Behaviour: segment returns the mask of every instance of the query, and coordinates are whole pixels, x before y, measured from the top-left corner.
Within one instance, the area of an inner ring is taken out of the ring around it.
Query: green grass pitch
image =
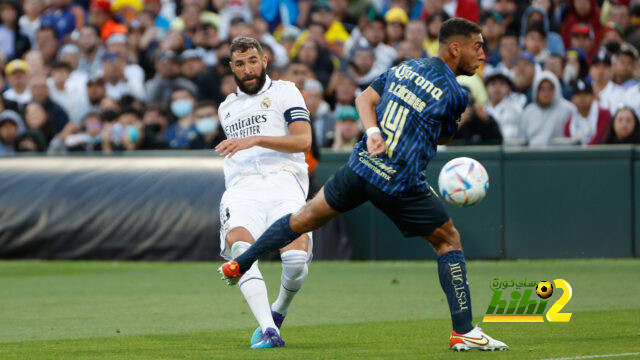
[[[506,342],[512,349],[504,352],[453,353],[447,349],[450,327],[448,308],[439,284],[435,262],[313,262],[308,280],[293,303],[282,330],[287,346],[281,349],[249,350],[249,340],[256,324],[238,288],[225,286],[215,271],[219,264],[208,263],[55,262],[21,261],[0,261],[0,359],[470,359],[533,359],[640,352],[640,259],[598,260],[468,261],[475,321],[491,335]],[[573,287],[573,297],[562,312],[573,312],[570,323],[480,323],[491,296],[489,285],[495,277],[542,280],[566,279]],[[261,263],[272,301],[276,297],[279,284],[280,263]],[[638,359],[640,355],[615,358]]]

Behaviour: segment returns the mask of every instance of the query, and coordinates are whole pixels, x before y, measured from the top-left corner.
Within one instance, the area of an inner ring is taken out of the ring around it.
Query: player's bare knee
[[[243,242],[251,244],[255,241],[254,240],[250,232],[246,229],[242,227],[237,227],[232,229],[226,234],[225,239],[226,242],[229,247],[233,247],[234,244],[238,242]]]

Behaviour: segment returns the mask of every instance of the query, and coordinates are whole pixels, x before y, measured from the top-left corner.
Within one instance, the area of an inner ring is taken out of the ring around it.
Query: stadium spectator
[[[623,43],[618,54],[613,58],[612,79],[600,93],[600,99],[602,106],[608,109],[611,113],[615,113],[618,108],[620,103],[624,101],[627,92],[634,87],[638,85],[638,80],[633,77],[635,68],[635,64],[638,58],[638,53],[636,49],[629,45]]]
[[[518,17],[518,2],[514,0],[495,0],[493,4],[492,10],[496,12],[503,18],[507,31],[515,34],[519,34],[520,30],[520,20]]]
[[[546,61],[550,54],[549,50],[547,48],[546,32],[544,28],[544,24],[541,22],[532,22],[527,28],[524,37],[524,50],[534,56],[536,63],[542,65]]]
[[[579,23],[587,23],[591,26],[595,34],[599,34],[601,29],[600,16],[600,8],[599,8],[596,0],[569,0],[567,4],[567,15],[562,23],[561,30],[561,34],[564,44],[567,48],[571,46],[571,37],[573,26]],[[596,38],[596,43],[598,42],[598,38]]]
[[[521,49],[518,43],[518,38],[515,33],[506,33],[500,38],[498,50],[500,61],[495,66],[490,63],[486,64],[483,71],[485,76],[486,77],[498,72],[503,73],[513,79],[514,68],[517,57],[521,50]]]
[[[335,72],[330,83],[325,93],[331,98],[330,104],[335,118],[337,117],[341,107],[355,104],[355,100],[356,96],[359,91],[356,81],[346,73]]]
[[[3,99],[17,103],[20,110],[22,110],[26,104],[33,100],[29,86],[30,79],[29,68],[25,60],[15,59],[8,63],[5,68],[6,79],[11,88],[5,90],[2,95]]]
[[[137,149],[141,144],[143,140],[144,126],[137,112],[131,109],[121,111],[115,123],[106,125],[101,134],[102,136],[101,142],[103,154],[109,154],[115,151],[132,151]]]
[[[327,142],[327,137],[330,136],[333,131],[335,119],[332,115],[329,105],[323,100],[323,86],[318,80],[312,79],[308,79],[304,81],[303,92],[305,103],[309,112],[314,135],[314,141],[321,146]]]
[[[54,0],[52,8],[42,15],[41,22],[42,26],[49,27],[53,27],[56,31],[57,36],[60,41],[65,41],[72,32],[77,29],[82,29],[86,22],[86,14],[83,8],[71,0]]]
[[[566,123],[564,132],[566,137],[575,138],[579,139],[580,143],[584,145],[590,145],[604,143],[606,132],[609,126],[611,116],[608,110],[600,107],[598,102],[593,93],[593,89],[589,81],[585,79],[578,79],[571,84],[572,88],[572,95],[571,100],[575,107],[572,111]]]
[[[78,68],[80,59],[80,50],[76,45],[72,44],[66,44],[59,50],[58,54],[58,58],[60,62],[68,65],[70,69],[69,82],[75,86],[84,86],[88,79],[88,73]]]
[[[499,50],[499,46],[500,40],[505,33],[506,29],[504,25],[504,21],[500,15],[493,11],[491,11],[484,14],[481,18],[481,24],[482,26],[485,51],[486,56],[485,61],[495,67],[502,61]]]
[[[461,115],[458,129],[450,145],[484,145],[501,144],[503,139],[499,125],[491,115],[487,113],[481,103],[475,102],[468,89],[469,101],[466,109]]]
[[[15,153],[14,146],[15,141],[18,135],[23,132],[25,127],[19,114],[12,110],[4,110],[0,115],[0,157],[13,155]]]
[[[43,106],[48,116],[54,124],[54,133],[61,131],[69,121],[67,113],[63,110],[61,106],[56,103],[50,98],[49,93],[48,86],[46,82],[46,77],[41,75],[32,77],[30,84],[33,103],[36,102]],[[52,137],[47,137],[48,142]]]
[[[43,105],[37,102],[31,102],[26,106],[25,113],[25,123],[27,128],[32,130],[41,132],[44,136],[47,146],[57,132],[54,122],[49,115]]]
[[[195,97],[188,89],[182,88],[176,88],[171,95],[171,110],[177,121],[168,128],[165,134],[166,139],[171,149],[188,149],[191,142],[199,136],[195,123],[194,109],[196,102]]]
[[[156,74],[153,79],[147,81],[145,86],[147,95],[146,102],[157,102],[165,104],[169,103],[173,92],[177,88],[186,88],[192,93],[197,94],[198,89],[194,83],[180,76],[181,67],[178,56],[174,53],[170,51],[157,53],[155,62]]]
[[[88,103],[87,112],[100,112],[100,104],[103,99],[106,95],[106,89],[102,77],[95,76],[88,79],[86,87],[86,96]]]
[[[438,35],[443,22],[447,20],[450,17],[444,12],[440,11],[431,14],[426,18],[427,36],[426,43],[425,47],[429,56],[435,56],[437,53],[439,45],[438,39]]]
[[[105,53],[103,57],[103,75],[107,96],[119,100],[125,95],[131,95],[138,99],[145,99],[145,90],[143,82],[143,78],[131,72],[125,72],[127,65],[125,58],[115,53]]]
[[[501,73],[497,73],[487,78],[485,82],[486,89],[489,100],[485,106],[485,112],[496,121],[499,127],[503,139],[513,139],[518,138],[520,125],[521,115],[523,108],[516,99],[512,95],[511,90],[512,84],[510,78]]]
[[[347,72],[357,83],[361,90],[364,90],[370,84],[372,77],[375,78],[381,74],[376,74],[379,69],[374,68],[376,60],[374,50],[368,47],[362,47],[356,49],[351,62],[347,65]],[[393,63],[388,66],[389,68]]]
[[[595,36],[593,28],[589,24],[585,23],[578,23],[572,27],[571,32],[571,39],[570,46],[573,48],[580,48],[586,55],[590,60],[598,50],[595,43]]]
[[[405,41],[409,43],[415,50],[420,52],[420,55],[415,57],[428,57],[427,48],[427,33],[426,26],[424,22],[419,20],[411,20],[407,25],[405,31],[404,37]]]
[[[111,0],[111,10],[116,18],[123,20],[126,25],[131,25],[136,17],[144,8],[143,0]]]
[[[180,56],[180,71],[182,76],[193,83],[196,83],[199,76],[203,74],[206,69],[206,66],[203,60],[204,56],[204,51],[197,49],[190,49],[184,51]]]
[[[612,120],[609,127],[605,143],[608,144],[640,144],[640,122],[637,113],[628,107],[622,107],[617,111]],[[0,115],[0,121],[3,119]]]
[[[67,63],[57,62],[52,65],[51,76],[47,81],[49,91],[49,95],[53,101],[60,105],[67,114],[70,121],[80,123],[82,117],[89,109],[88,99],[85,95],[87,92],[85,84],[80,82],[75,82],[70,81],[71,68]]]
[[[145,0],[144,10],[143,13],[147,12],[150,14],[153,21],[154,27],[163,32],[168,30],[170,26],[170,22],[165,16],[161,14],[161,12],[163,5],[161,0]]]
[[[127,28],[123,25],[115,21],[115,20],[111,11],[111,4],[109,0],[91,0],[89,8],[89,23],[94,26],[99,30],[99,34],[102,41],[106,41],[112,34],[118,33],[123,34],[127,33]]]
[[[220,16],[219,23],[219,35],[221,39],[228,39],[228,30],[231,22],[235,17],[240,17],[251,23],[253,19],[253,15],[257,10],[255,8],[258,3],[247,0],[213,0],[212,3]]]
[[[218,108],[212,101],[208,100],[198,102],[194,112],[195,118],[195,126],[199,136],[189,143],[189,148],[194,149],[213,149],[221,142],[226,139],[224,132],[221,127],[218,115]]]
[[[288,80],[293,82],[299,90],[303,91],[304,82],[306,79],[315,77],[311,69],[308,65],[298,61],[292,61],[288,66],[286,71],[284,75],[284,79]]]
[[[544,64],[543,70],[551,71],[558,79],[563,79],[565,68],[565,60],[562,55],[557,55],[551,54]],[[571,99],[571,86],[563,81],[561,82],[562,90],[562,94],[565,99]]]
[[[159,103],[152,103],[147,107],[142,119],[144,126],[144,138],[140,146],[140,150],[152,150],[169,149],[169,145],[165,137],[165,133],[169,126],[169,119],[165,107]]]
[[[320,82],[325,86],[328,84],[330,77],[333,72],[333,64],[330,59],[330,55],[328,51],[324,49],[322,49],[316,41],[312,39],[307,39],[301,46],[297,56],[294,60],[307,65],[312,71]]]
[[[562,38],[558,33],[552,31],[550,24],[549,15],[545,8],[535,4],[533,4],[526,9],[521,18],[521,27],[520,32],[521,36],[525,36],[528,28],[534,23],[542,23],[542,28],[545,35],[545,46],[549,53],[556,54],[563,54],[565,50]],[[524,43],[524,39],[522,39],[522,43]]]
[[[0,50],[8,60],[22,57],[24,53],[28,51],[31,45],[29,38],[22,33],[18,22],[21,11],[20,3],[16,0],[5,0],[0,5],[0,16],[1,20],[0,29]]]
[[[362,138],[363,134],[359,121],[359,116],[354,106],[343,106],[341,109],[336,122],[335,121],[333,136],[331,144],[325,144],[330,146],[333,150],[340,151],[352,151],[355,144]]]
[[[336,18],[336,16],[329,2],[324,0],[316,0],[310,8],[310,17],[309,24],[316,23],[322,24],[325,28],[325,37],[326,43],[333,53],[339,55],[344,55],[345,45],[350,36],[349,32],[345,28],[340,20]],[[304,31],[300,40],[304,41]]]
[[[525,52],[521,52],[516,58],[514,62],[514,70],[513,81],[515,90],[526,96],[526,101],[521,105],[527,104],[532,102],[533,98],[532,88],[538,67],[532,54]]]
[[[19,18],[18,22],[20,29],[21,33],[26,36],[29,40],[30,44],[35,44],[35,36],[37,29],[39,29],[41,25],[41,17],[44,6],[43,2],[40,0],[24,0],[22,10],[23,8],[24,14]]]
[[[424,11],[423,16],[439,11],[445,12],[450,17],[461,17],[476,23],[479,21],[479,6],[477,0],[459,0],[455,1],[424,1]]]
[[[597,99],[600,99],[600,95],[602,91],[608,84],[612,78],[611,59],[605,53],[596,55],[592,61],[591,65],[589,69],[589,75],[593,82],[592,82],[594,93]]]
[[[85,72],[91,76],[94,76],[102,72],[102,61],[105,51],[101,44],[101,42],[98,29],[92,26],[86,26],[81,30],[79,32],[79,37],[77,43],[77,45],[80,50],[80,57],[78,67],[80,70]]]
[[[398,44],[404,39],[405,29],[409,21],[409,19],[405,11],[399,7],[395,7],[388,10],[385,14],[384,18],[386,25],[385,24],[386,40],[386,44],[395,48],[397,48]]]
[[[363,37],[351,51],[348,58],[354,66],[353,67],[357,76],[359,85],[367,85],[387,69],[393,65],[397,54],[395,49],[385,44],[384,41],[385,34],[384,29],[384,20],[378,16],[368,23],[364,30]],[[369,60],[373,57],[373,62],[369,65]],[[371,51],[365,51],[368,47]]]
[[[22,133],[17,136],[14,142],[14,146],[15,152],[45,152],[47,148],[44,136],[40,131],[28,129]]]
[[[406,40],[399,42],[396,48],[397,52],[397,58],[394,64],[395,65],[402,63],[404,61],[409,60],[415,58],[419,58],[424,57],[425,53],[423,49],[419,47],[415,47],[413,44]]]
[[[550,145],[552,139],[559,138],[564,136],[564,128],[567,118],[573,109],[573,105],[562,97],[559,81],[552,72],[542,71],[536,77],[532,89],[535,96],[534,101],[525,107],[521,119],[520,137],[526,139],[529,145],[535,147],[544,147]]]
[[[196,23],[195,19],[193,19],[193,14],[197,15],[197,22],[201,24],[211,24],[218,28],[220,24],[220,16],[213,12],[207,10],[206,0],[186,0],[182,2],[182,11],[179,17],[175,18],[171,23],[170,28],[173,31],[182,32],[186,30],[188,33],[194,29],[187,29],[187,25],[192,26]]]
[[[573,81],[579,78],[588,78],[589,72],[589,66],[586,54],[581,48],[572,47],[567,50],[566,56],[566,60],[564,68],[563,75],[560,79],[564,82],[562,83],[569,85]]]
[[[56,33],[55,27],[47,26],[42,26],[37,30],[36,35],[36,46],[42,57],[43,61],[45,65],[51,65],[56,59],[59,43]]]
[[[349,10],[352,4],[358,1],[338,0],[330,0],[329,2],[334,15],[335,20],[340,22],[347,32],[350,32],[354,29],[358,22],[358,17],[354,15],[361,12],[350,12]]]
[[[208,66],[214,66],[218,64],[218,59],[217,48],[220,44],[217,31],[214,25],[210,24],[204,24],[197,29],[193,39],[192,40],[195,48],[203,52],[202,57],[203,62]]]
[[[631,12],[628,4],[621,1],[610,1],[611,6],[609,15],[609,19],[611,23],[619,26],[621,31],[621,36],[623,37],[624,41],[632,43],[637,37],[639,32],[637,25],[634,25],[632,22]]]

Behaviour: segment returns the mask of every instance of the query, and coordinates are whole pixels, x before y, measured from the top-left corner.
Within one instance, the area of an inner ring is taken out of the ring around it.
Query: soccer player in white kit
[[[312,135],[309,114],[302,95],[292,82],[271,80],[266,74],[267,59],[259,42],[251,38],[238,38],[232,42],[230,66],[238,87],[237,92],[229,95],[219,107],[219,118],[227,138],[214,149],[225,157],[224,166],[226,190],[220,202],[221,234],[221,255],[229,260],[239,256],[262,234],[271,223],[288,213],[295,212],[305,204],[308,190],[308,177],[304,154],[311,147]],[[311,260],[311,236],[304,234],[281,250],[282,270],[280,293],[273,305],[269,306],[266,286],[256,261],[238,282],[244,296],[259,324],[251,339],[251,348],[267,348],[284,346],[279,330],[293,298],[300,289],[308,273],[307,263]]]

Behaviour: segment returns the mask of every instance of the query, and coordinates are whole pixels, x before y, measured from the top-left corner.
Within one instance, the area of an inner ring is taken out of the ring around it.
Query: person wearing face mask
[[[165,138],[171,149],[185,149],[189,148],[189,143],[194,140],[199,136],[198,131],[195,124],[194,107],[196,103],[195,96],[188,90],[184,88],[176,88],[171,95],[171,112],[178,120],[169,127],[165,133]]]
[[[195,119],[195,124],[197,131],[200,136],[191,141],[189,144],[189,149],[211,149],[218,145],[221,142],[227,138],[221,129],[219,123],[217,106],[211,101],[205,100],[199,102],[194,111]]]
[[[159,103],[151,103],[146,109],[143,116],[142,121],[145,127],[143,143],[140,146],[140,150],[150,150],[169,149],[169,145],[165,138],[165,133],[169,126],[168,115],[165,107]]]
[[[134,109],[125,109],[119,114],[116,124],[106,126],[101,134],[102,138],[101,144],[103,153],[108,154],[114,151],[130,151],[137,150],[140,146],[143,140],[144,126],[140,119],[139,115]]]

